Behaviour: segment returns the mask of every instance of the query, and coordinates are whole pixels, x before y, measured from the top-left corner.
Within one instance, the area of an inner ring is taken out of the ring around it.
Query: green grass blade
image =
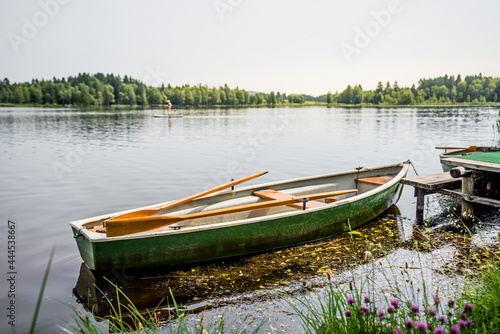
[[[35,330],[36,324],[37,319],[43,296],[49,273],[53,257],[54,257],[55,249],[56,249],[55,244],[52,249],[46,269],[43,280],[40,292],[38,298],[31,326],[29,333],[33,334]]]

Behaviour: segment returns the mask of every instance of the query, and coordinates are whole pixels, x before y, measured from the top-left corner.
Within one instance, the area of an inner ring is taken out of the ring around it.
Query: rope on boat
[[[358,189],[358,181],[360,170],[364,169],[364,167],[360,166],[354,169],[358,170],[357,171],[357,175],[355,180],[356,184],[356,189]]]
[[[409,160],[408,161],[412,167],[417,177],[418,175],[419,177],[419,174],[416,169],[415,165]]]

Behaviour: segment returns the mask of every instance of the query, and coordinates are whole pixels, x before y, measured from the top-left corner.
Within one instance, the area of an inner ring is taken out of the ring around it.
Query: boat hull
[[[127,238],[111,238],[97,242],[89,239],[72,225],[74,235],[79,235],[76,240],[81,256],[90,269],[107,270],[119,268],[150,267],[191,263],[256,253],[305,243],[337,235],[356,228],[374,219],[397,201],[402,185],[398,182],[392,182],[390,186],[380,187],[379,191],[374,190],[365,196],[355,196],[332,206],[328,205],[323,209],[303,211],[301,214],[273,215],[259,219],[251,219],[238,222],[215,224],[209,228],[182,229],[173,233],[159,233],[147,237]],[[407,166],[403,164],[404,174],[406,174]]]

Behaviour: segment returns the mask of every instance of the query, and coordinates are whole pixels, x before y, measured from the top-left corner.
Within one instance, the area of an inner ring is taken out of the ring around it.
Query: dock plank
[[[441,163],[449,165],[464,167],[465,168],[475,170],[492,172],[496,173],[500,173],[500,163],[495,163],[479,161],[457,158],[447,158],[441,160]]]
[[[402,178],[401,183],[412,186],[416,188],[432,191],[444,188],[452,189],[461,187],[461,178],[454,178],[447,172],[441,173],[415,177],[409,178]]]

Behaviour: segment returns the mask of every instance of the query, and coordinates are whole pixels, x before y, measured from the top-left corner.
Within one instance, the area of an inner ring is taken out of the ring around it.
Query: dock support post
[[[416,210],[416,223],[419,224],[423,224],[424,220],[424,216],[425,196],[425,190],[420,188],[415,188],[416,195],[417,199]]]
[[[474,215],[474,213],[473,204],[464,200],[462,200],[461,206],[462,204],[461,212],[462,220],[465,222],[470,222]],[[465,194],[474,195],[474,179],[475,173],[472,173],[472,175],[468,177],[462,177],[462,185],[461,192]]]

